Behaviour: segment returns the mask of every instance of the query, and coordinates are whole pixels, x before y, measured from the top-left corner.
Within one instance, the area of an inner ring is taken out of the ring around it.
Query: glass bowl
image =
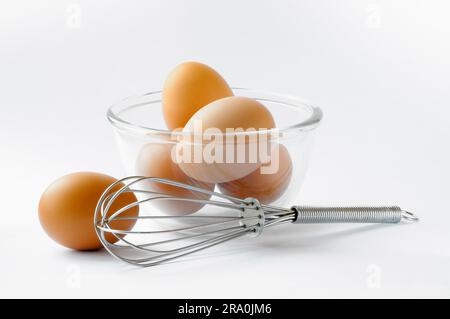
[[[210,180],[199,181],[201,186],[203,182],[210,183],[215,191],[244,198],[249,197],[255,197],[266,204],[277,206],[288,206],[298,203],[298,197],[306,172],[315,129],[321,121],[323,112],[317,107],[305,101],[294,97],[250,89],[233,88],[234,95],[248,97],[256,100],[263,104],[271,113],[278,128],[257,131],[258,136],[268,137],[269,150],[276,149],[277,158],[281,158],[274,173],[266,172],[263,177],[261,166],[270,167],[270,162],[257,159],[256,166],[234,163],[232,167],[244,168],[238,169],[236,175],[227,176],[216,183]],[[139,163],[142,156],[142,151],[150,144],[157,144],[162,147],[191,144],[196,144],[187,139],[191,133],[180,131],[168,131],[163,116],[161,101],[163,92],[158,91],[127,98],[110,107],[107,112],[107,117],[113,127],[117,144],[125,172],[128,176],[143,175],[149,175],[143,172]],[[224,140],[231,135],[239,136],[246,135],[245,146],[255,142],[250,138],[253,132],[243,132],[231,133],[223,133]],[[196,186],[198,175],[194,176],[182,166],[183,171]],[[152,162],[150,152],[148,167],[151,172]],[[170,213],[166,209],[163,213]],[[230,149],[226,148],[225,153]]]

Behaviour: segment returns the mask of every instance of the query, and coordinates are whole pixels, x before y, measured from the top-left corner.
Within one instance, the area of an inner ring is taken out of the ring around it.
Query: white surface
[[[0,297],[395,297],[450,297],[450,230],[449,193],[450,84],[449,4],[445,1],[349,1],[213,1],[108,1],[29,1],[7,0],[0,3],[0,128],[1,154]],[[231,84],[292,94],[313,100],[324,109],[325,120],[319,131],[315,149],[299,203],[318,204],[399,204],[420,216],[421,223],[398,226],[286,226],[269,230],[259,240],[245,239],[183,261],[148,269],[134,269],[118,262],[103,252],[81,253],[67,250],[53,243],[41,229],[37,216],[37,205],[41,192],[55,178],[72,171],[93,170],[121,177],[122,173],[112,134],[104,114],[108,105],[123,97],[159,88],[168,70],[179,62],[191,59],[203,61],[217,68]]]

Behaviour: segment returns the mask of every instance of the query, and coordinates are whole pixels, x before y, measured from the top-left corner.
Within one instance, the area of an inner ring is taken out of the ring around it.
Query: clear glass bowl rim
[[[319,107],[312,104],[306,100],[290,95],[279,94],[268,91],[257,90],[237,87],[231,87],[233,91],[250,93],[256,100],[263,101],[273,102],[296,108],[306,108],[311,113],[305,120],[283,128],[278,127],[271,129],[254,131],[255,134],[269,134],[276,133],[280,134],[298,131],[307,131],[315,129],[323,119],[323,112]],[[189,132],[167,130],[148,127],[131,123],[123,119],[120,114],[133,107],[139,106],[143,103],[133,103],[133,101],[141,98],[159,95],[163,92],[159,90],[140,95],[136,95],[125,98],[109,107],[107,111],[107,118],[111,124],[117,128],[126,130],[131,133],[142,135],[160,135],[181,136],[186,136],[192,134]],[[224,133],[221,135],[238,135],[243,134],[247,135],[250,133],[245,131],[237,133]],[[161,102],[161,99],[151,102],[152,103]]]

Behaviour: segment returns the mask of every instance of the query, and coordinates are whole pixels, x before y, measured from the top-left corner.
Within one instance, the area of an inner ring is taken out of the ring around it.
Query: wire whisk
[[[296,206],[285,208],[262,204],[255,198],[242,199],[170,180],[154,177],[132,176],[117,181],[105,190],[96,207],[94,221],[96,232],[105,249],[116,258],[131,264],[141,266],[152,266],[173,260],[205,249],[245,235],[259,236],[265,228],[287,223],[398,223],[402,221],[418,221],[415,215],[396,206],[376,207],[318,207]],[[141,211],[150,210],[149,204],[168,200],[180,205],[189,204],[207,205],[197,213],[189,215],[144,215]],[[147,186],[152,183],[182,188],[191,192],[192,196],[181,197],[155,191]],[[138,200],[115,211],[110,211],[112,204],[122,193],[134,193]],[[130,230],[123,230],[112,227],[113,221],[137,219],[136,226]],[[138,217],[120,216],[126,211],[137,206],[141,207]],[[106,234],[111,234],[119,240],[113,244],[106,239]],[[213,212],[210,208],[211,204],[220,211]],[[125,185],[116,191],[117,185]]]

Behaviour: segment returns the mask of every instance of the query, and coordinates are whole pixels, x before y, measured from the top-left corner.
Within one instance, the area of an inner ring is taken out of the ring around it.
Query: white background
[[[167,1],[31,1],[7,0],[0,3],[0,139],[1,143],[0,296],[7,297],[346,297],[450,297],[450,203],[449,199],[450,127],[450,6],[447,1],[310,0],[272,1]],[[420,223],[400,226],[312,226],[287,225],[268,231],[257,240],[245,239],[182,261],[147,269],[137,269],[118,262],[104,252],[80,253],[60,247],[49,239],[39,225],[37,207],[40,194],[50,182],[61,175],[80,170],[99,171],[118,177],[123,175],[111,129],[105,118],[106,107],[123,97],[161,88],[164,77],[173,66],[185,60],[200,60],[216,68],[231,84],[291,94],[312,100],[324,109],[325,119],[318,132],[316,144],[299,202],[309,204],[398,204],[420,216]]]

